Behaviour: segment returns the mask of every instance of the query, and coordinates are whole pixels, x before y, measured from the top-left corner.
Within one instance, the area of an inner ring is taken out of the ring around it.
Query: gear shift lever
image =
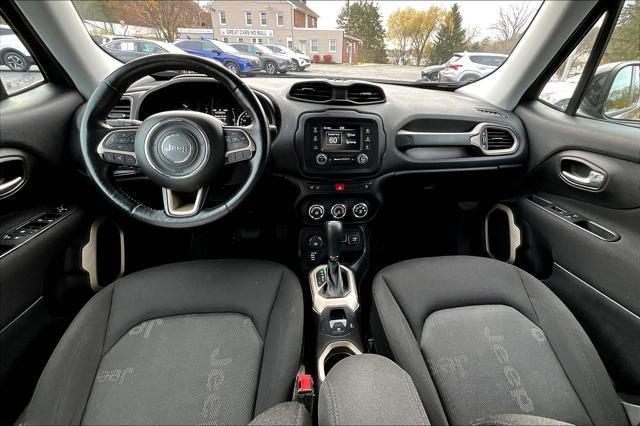
[[[342,249],[342,242],[344,235],[342,223],[339,221],[327,221],[324,225],[328,243],[328,255],[329,257],[327,267],[327,284],[321,290],[321,295],[326,298],[343,298],[348,292],[344,284],[344,280],[339,261],[339,257]]]

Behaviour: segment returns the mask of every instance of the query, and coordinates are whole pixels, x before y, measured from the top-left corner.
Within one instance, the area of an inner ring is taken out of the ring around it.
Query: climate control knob
[[[369,159],[367,155],[363,153],[361,153],[357,155],[356,159],[357,163],[361,165],[365,165],[368,163]]]
[[[341,219],[345,217],[347,212],[347,209],[345,205],[340,203],[341,204],[335,204],[331,207],[331,211],[330,212],[333,218],[337,219]]]
[[[323,218],[324,216],[325,211],[324,206],[323,206],[319,204],[314,204],[309,207],[308,214],[311,219],[315,220],[319,220]]]
[[[368,212],[368,205],[364,202],[357,202],[352,208],[352,212],[355,218],[361,219],[367,216]]]
[[[316,163],[319,165],[323,165],[327,164],[328,160],[328,158],[326,155],[326,154],[321,153],[316,156]]]

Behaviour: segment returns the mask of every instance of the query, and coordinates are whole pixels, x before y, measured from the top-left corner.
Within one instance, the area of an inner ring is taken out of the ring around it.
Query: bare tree
[[[130,12],[145,26],[153,28],[159,38],[169,42],[173,42],[177,34],[178,27],[185,26],[197,27],[200,26],[200,20],[199,13],[201,10],[194,2],[181,0],[140,0],[129,3]]]
[[[532,13],[527,2],[521,2],[516,4],[512,4],[507,7],[500,7],[497,20],[489,27],[497,33],[497,42],[503,53],[509,53],[515,45],[523,33],[530,20]]]
[[[469,50],[471,46],[477,46],[480,44],[476,39],[479,37],[480,33],[480,28],[477,24],[469,27],[468,26],[465,30],[466,34],[466,38],[464,42],[465,45],[467,50]]]

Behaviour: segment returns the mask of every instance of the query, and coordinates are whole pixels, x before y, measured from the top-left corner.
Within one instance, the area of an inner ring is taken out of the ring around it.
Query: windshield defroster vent
[[[330,101],[333,97],[333,87],[327,83],[315,82],[305,82],[292,85],[289,96],[296,99],[313,102],[325,102]]]
[[[131,119],[131,98],[122,98],[112,110],[108,113],[108,119],[112,120],[121,119]]]
[[[509,118],[507,114],[492,109],[480,107],[476,107],[476,110],[481,113],[504,118]]]
[[[346,88],[346,98],[351,101],[355,103],[364,104],[384,102],[385,98],[384,91],[383,93],[382,89],[376,86],[363,84],[355,84]]]

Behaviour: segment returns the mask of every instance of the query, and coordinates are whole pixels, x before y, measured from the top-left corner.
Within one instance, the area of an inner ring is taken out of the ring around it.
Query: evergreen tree
[[[344,4],[337,18],[337,24],[338,28],[344,29],[346,34],[352,36],[359,38],[363,41],[360,57],[360,61],[383,63],[386,58],[384,38],[385,38],[385,31],[383,27],[382,18],[377,5],[367,0],[361,0],[353,2],[348,2]]]
[[[434,42],[430,54],[429,62],[435,64],[444,64],[453,54],[465,50],[466,32],[462,24],[462,18],[458,4],[454,3],[450,10],[447,13],[444,19],[440,24],[436,33]]]

